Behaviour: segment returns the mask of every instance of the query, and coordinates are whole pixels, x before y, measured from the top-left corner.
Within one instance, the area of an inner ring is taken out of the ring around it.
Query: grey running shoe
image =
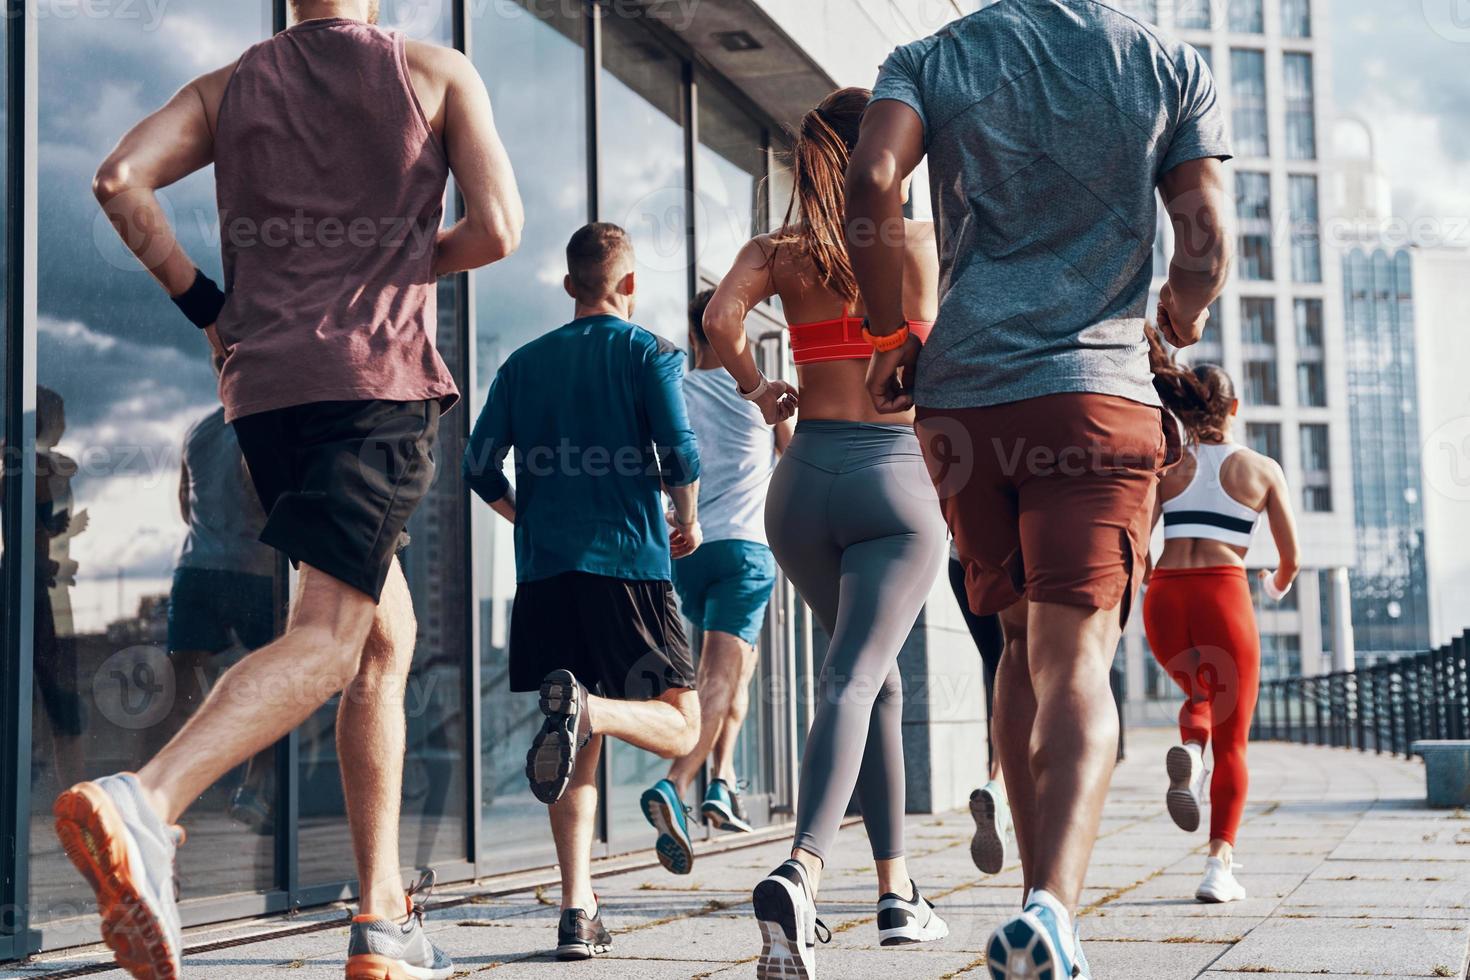
[[[565,961],[590,959],[611,951],[612,938],[602,921],[600,906],[595,915],[589,918],[583,909],[568,909],[563,912],[559,923],[558,934],[557,959]]]
[[[558,802],[570,782],[578,751],[587,743],[592,734],[587,711],[587,689],[568,670],[558,669],[546,675],[540,690],[540,708],[546,717],[527,754],[526,773],[534,797],[548,805]]]
[[[1007,844],[1010,821],[1009,807],[1001,790],[995,782],[991,781],[971,794],[969,805],[976,828],[971,844],[972,860],[977,868],[987,874],[998,874],[1003,868],[1007,859]]]
[[[423,922],[425,910],[418,897],[426,897],[434,883],[434,874],[429,870],[408,893],[410,910],[408,921],[402,924],[378,917],[355,917],[352,924],[346,970],[346,980],[446,980],[454,970],[451,959],[428,938]]]
[[[181,974],[182,943],[175,874],[175,853],[184,836],[181,828],[166,825],[145,801],[135,775],[124,773],[78,784],[60,795],[53,805],[56,832],[67,855],[96,893],[103,942],[113,951],[116,962],[137,980],[177,980]]]

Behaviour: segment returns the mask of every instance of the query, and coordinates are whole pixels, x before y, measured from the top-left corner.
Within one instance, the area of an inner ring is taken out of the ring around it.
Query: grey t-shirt
[[[1187,160],[1231,157],[1211,71],[1193,46],[1165,39],[1144,24],[1097,0],[1000,0],[927,38],[897,49],[883,66],[873,98],[910,105],[923,121],[941,263],[940,314],[920,360],[917,403],[932,408],[979,407],[1067,392],[1098,392],[1156,406],[1143,331],[1151,282],[1159,179]]]
[[[705,541],[742,540],[766,545],[764,513],[767,489],[775,463],[773,430],[764,420],[758,407],[740,397],[733,377],[722,368],[690,371],[685,374],[683,388],[691,425],[699,447],[702,467],[698,506],[699,521]]]

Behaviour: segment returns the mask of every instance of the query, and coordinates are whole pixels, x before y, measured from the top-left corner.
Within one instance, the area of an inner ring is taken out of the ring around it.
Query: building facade
[[[1312,674],[1352,665],[1353,647],[1348,570],[1356,559],[1345,334],[1338,258],[1324,232],[1322,207],[1331,148],[1320,135],[1331,116],[1331,44],[1322,31],[1328,18],[1323,0],[1144,0],[1122,6],[1192,43],[1212,66],[1236,157],[1226,168],[1236,194],[1237,257],[1234,272],[1199,345],[1182,353],[1184,361],[1222,364],[1235,380],[1241,403],[1235,438],[1283,464],[1300,520],[1304,568],[1295,590],[1280,604],[1264,599],[1251,575],[1262,636],[1264,678]],[[1162,697],[1172,714],[1175,688],[1151,657],[1140,624],[1131,625],[1124,642],[1128,695],[1138,717],[1154,717],[1149,702]],[[1263,528],[1246,561],[1252,570],[1276,568],[1275,545]],[[1166,276],[1173,232],[1162,225],[1156,257],[1157,287]]]
[[[0,861],[0,960],[96,940],[90,896],[50,833],[49,802],[75,779],[138,766],[185,720],[224,667],[245,654],[246,641],[230,629],[215,650],[169,650],[170,587],[186,526],[178,503],[183,433],[218,405],[205,342],[177,316],[100,215],[89,188],[92,173],[127,126],[167,100],[181,85],[287,25],[286,0],[205,0],[175,5],[14,2],[4,18],[7,222],[3,248],[6,339],[0,395],[4,433],[4,611],[0,626],[0,830],[10,842]],[[683,346],[688,297],[724,273],[742,242],[781,217],[789,192],[780,164],[788,127],[837,84],[871,84],[887,51],[973,9],[974,3],[871,0],[617,0],[383,0],[383,23],[467,52],[486,79],[530,216],[520,252],[496,267],[442,280],[438,344],[466,399],[441,425],[441,475],[413,524],[404,563],[420,619],[417,658],[404,705],[409,721],[401,842],[406,866],[435,866],[441,881],[469,880],[553,863],[546,816],[525,787],[523,757],[538,720],[535,698],[506,692],[506,639],[514,576],[510,530],[465,494],[455,465],[498,363],[519,345],[565,322],[572,310],[560,287],[565,240],[588,219],[616,221],[632,230],[640,259],[639,321]],[[184,819],[191,843],[180,852],[185,922],[196,924],[312,906],[350,895],[353,871],[333,735],[334,701],[279,745],[209,791]],[[979,665],[948,591],[941,587],[905,652],[911,805],[918,810],[957,805],[984,776],[984,717]],[[758,824],[788,821],[822,639],[784,581],[767,623],[739,765]],[[652,841],[636,800],[665,764],[619,744],[606,759],[599,854],[645,849]],[[209,170],[161,193],[185,247],[217,279],[219,226]],[[780,319],[768,309],[752,317],[751,330],[770,374],[786,370]],[[268,612],[282,623],[290,575],[278,568]],[[264,816],[236,806],[240,786],[254,793]]]

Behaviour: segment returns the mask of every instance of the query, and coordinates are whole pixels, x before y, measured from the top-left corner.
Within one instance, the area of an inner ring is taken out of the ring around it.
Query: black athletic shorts
[[[435,400],[409,402],[375,401],[317,402],[245,416],[233,422],[239,444],[268,520],[260,541],[281,551],[295,564],[305,563],[379,600],[394,554],[408,543],[405,526],[433,483],[440,404]]]
[[[637,581],[573,572],[518,585],[511,614],[510,633],[510,689],[514,692],[538,691],[545,675],[556,669],[568,669],[594,693],[620,700],[651,700],[671,689],[694,687],[695,674],[684,629],[670,581]]]

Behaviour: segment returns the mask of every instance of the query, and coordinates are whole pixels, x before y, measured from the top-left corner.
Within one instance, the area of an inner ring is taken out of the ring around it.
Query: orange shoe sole
[[[346,980],[413,980],[409,973],[403,970],[398,963],[385,957],[369,954],[359,954],[348,959],[346,966]]]
[[[116,963],[138,980],[178,980],[179,974],[161,922],[145,903],[133,881],[128,863],[122,818],[109,796],[94,783],[80,783],[59,796],[53,806],[56,833],[67,856],[94,890],[102,921],[101,932],[104,943],[113,951]]]

